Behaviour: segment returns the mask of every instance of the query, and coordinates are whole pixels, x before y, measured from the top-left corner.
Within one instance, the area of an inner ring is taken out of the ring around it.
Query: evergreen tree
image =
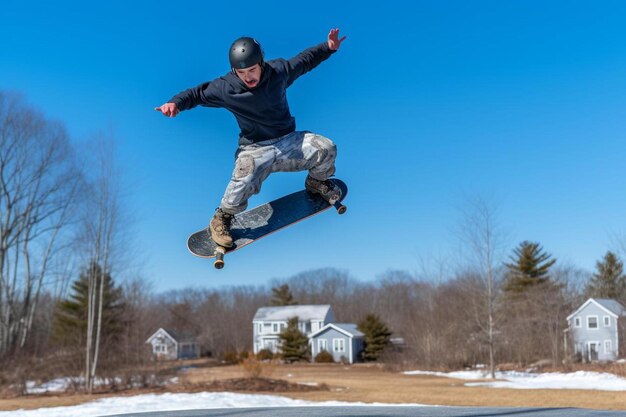
[[[102,268],[96,263],[92,262],[89,267],[82,271],[79,277],[72,285],[71,295],[65,300],[59,302],[55,311],[53,330],[53,340],[61,345],[76,345],[83,346],[87,332],[88,300],[88,284],[90,275],[102,274]],[[122,314],[124,308],[121,288],[116,287],[110,274],[104,273],[102,282],[104,283],[103,304],[103,318],[102,325],[103,345],[116,340],[122,334],[124,327],[124,322]],[[95,293],[100,291],[99,285]],[[99,309],[98,304],[94,308]]]
[[[539,243],[524,241],[514,250],[514,255],[509,258],[514,262],[505,264],[509,271],[508,278],[505,287],[505,291],[512,293],[521,293],[530,287],[548,282],[549,280],[549,269],[556,261],[556,259],[551,259],[551,255],[545,252]]]
[[[285,284],[278,287],[272,288],[272,292],[273,294],[271,302],[271,306],[286,306],[299,304],[293,299],[293,296],[289,288],[288,284]]]
[[[281,343],[280,347],[282,358],[289,363],[296,361],[305,360],[308,358],[309,350],[308,338],[304,333],[299,330],[298,325],[299,320],[298,317],[293,317],[288,320],[288,326],[281,332],[279,336]]]
[[[358,329],[365,335],[364,340],[364,344],[363,359],[367,361],[374,361],[378,359],[384,350],[390,343],[390,337],[392,333],[384,322],[375,314],[368,314],[363,321],[359,322]]]
[[[601,261],[596,262],[596,267],[597,271],[593,274],[591,279],[587,286],[587,293],[589,297],[604,298],[614,299],[623,302],[626,298],[626,276],[624,273],[624,265],[620,258],[609,250]]]

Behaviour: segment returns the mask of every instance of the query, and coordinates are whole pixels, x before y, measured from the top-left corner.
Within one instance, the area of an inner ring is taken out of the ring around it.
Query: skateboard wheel
[[[223,268],[225,264],[223,260],[219,259],[214,262],[214,267],[217,269],[221,269]]]

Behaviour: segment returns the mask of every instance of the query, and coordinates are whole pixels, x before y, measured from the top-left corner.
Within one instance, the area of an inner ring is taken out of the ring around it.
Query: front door
[[[597,361],[598,359],[599,346],[599,342],[589,342],[588,347],[589,345],[588,354],[588,360],[591,361]]]
[[[273,353],[278,353],[277,342],[275,339],[269,339],[264,341],[264,347],[269,350]]]

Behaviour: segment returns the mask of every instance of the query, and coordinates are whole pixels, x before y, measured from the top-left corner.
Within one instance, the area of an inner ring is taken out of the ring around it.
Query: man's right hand
[[[165,116],[170,117],[174,117],[180,112],[177,107],[178,106],[174,103],[166,103],[159,107],[156,107],[155,110],[160,112]]]

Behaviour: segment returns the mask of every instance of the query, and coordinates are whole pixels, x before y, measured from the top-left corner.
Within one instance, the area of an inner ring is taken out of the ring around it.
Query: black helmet
[[[232,45],[230,49],[229,56],[231,68],[236,69],[242,69],[250,67],[263,62],[263,52],[259,43],[255,39],[248,37],[243,37],[236,40]]]

